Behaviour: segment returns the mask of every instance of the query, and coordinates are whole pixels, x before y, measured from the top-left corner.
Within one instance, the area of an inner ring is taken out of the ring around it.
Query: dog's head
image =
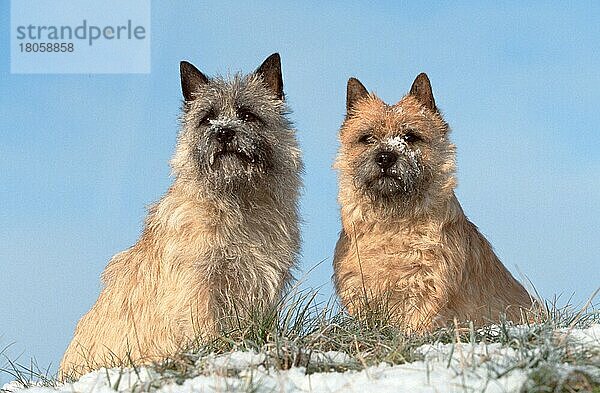
[[[436,107],[428,77],[421,73],[415,80],[409,93],[394,105],[388,105],[375,95],[368,92],[361,82],[354,78],[348,80],[347,95],[347,115],[340,131],[341,148],[335,165],[340,171],[340,187],[348,189],[355,195],[368,198],[369,203],[383,208],[387,211],[405,210],[410,207],[424,209],[433,198],[438,198],[441,193],[447,194],[453,189],[454,157],[454,147],[448,139],[449,128]]]
[[[199,182],[215,190],[239,189],[248,186],[260,186],[263,180],[270,176],[290,176],[299,172],[301,167],[300,156],[293,128],[287,117],[288,110],[285,104],[279,54],[273,54],[254,72],[248,75],[237,75],[228,79],[220,77],[208,78],[191,64],[184,61],[180,63],[181,82],[184,99],[181,131],[179,137],[176,153],[172,161],[172,167],[178,178]]]

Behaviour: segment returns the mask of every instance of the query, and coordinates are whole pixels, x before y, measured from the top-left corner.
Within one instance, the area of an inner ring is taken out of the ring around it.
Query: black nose
[[[379,152],[376,157],[375,160],[378,166],[382,169],[386,169],[392,166],[397,160],[397,156],[395,153],[391,152]]]
[[[228,128],[221,128],[216,131],[216,138],[220,143],[224,144],[230,142],[233,138],[235,134],[235,130]]]

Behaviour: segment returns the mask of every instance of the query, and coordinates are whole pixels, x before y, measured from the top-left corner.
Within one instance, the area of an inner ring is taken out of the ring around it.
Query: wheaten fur
[[[352,315],[364,315],[374,309],[385,309],[393,323],[410,332],[425,332],[437,327],[469,320],[479,324],[498,320],[504,315],[515,321],[521,320],[523,312],[531,308],[532,300],[526,290],[513,278],[494,253],[489,243],[465,215],[455,195],[455,148],[448,138],[449,129],[435,105],[427,77],[423,74],[417,78],[410,93],[394,105],[388,105],[373,94],[369,94],[359,81],[351,78],[348,87],[348,113],[340,131],[341,147],[335,165],[339,172],[339,202],[341,206],[342,230],[334,255],[334,279],[337,292]],[[379,151],[390,151],[398,156],[398,180],[383,183],[369,166]],[[417,136],[414,142],[406,143],[403,138],[408,132]],[[390,186],[382,189],[381,184]]]
[[[165,196],[150,208],[140,240],[129,249],[115,255],[102,275],[104,287],[95,305],[78,323],[74,337],[61,362],[61,376],[71,378],[101,366],[144,363],[172,356],[195,340],[209,338],[223,329],[242,323],[249,313],[273,306],[291,280],[291,270],[296,264],[300,245],[298,202],[302,164],[294,130],[286,117],[288,110],[282,98],[281,84],[272,85],[273,79],[281,81],[278,55],[273,55],[254,73],[247,76],[237,75],[229,80],[215,78],[210,80],[190,65],[182,63],[182,83],[186,100],[176,152],[171,163],[175,180]],[[246,155],[243,159],[233,153],[218,156],[218,150],[226,148],[215,141],[214,134],[220,130],[223,123],[237,132],[231,148]],[[260,121],[246,124],[235,111],[242,106],[254,112]],[[211,109],[215,119],[200,120]]]

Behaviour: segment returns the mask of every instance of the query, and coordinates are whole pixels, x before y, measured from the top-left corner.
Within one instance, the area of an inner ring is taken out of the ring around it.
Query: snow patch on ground
[[[266,354],[249,352],[238,352],[240,351],[219,355],[212,355],[212,354],[205,358],[201,358],[196,364],[200,366],[204,365],[208,370],[237,369],[241,369],[259,366],[265,362],[267,357]]]
[[[596,324],[586,329],[561,329],[557,331],[570,345],[577,345],[589,347],[600,347],[600,324]]]
[[[470,343],[446,344],[438,343],[424,345],[418,348],[417,353],[423,356],[423,360],[393,366],[383,363],[360,371],[334,372],[321,372],[307,375],[303,367],[294,367],[288,370],[277,370],[263,365],[268,364],[266,354],[250,352],[234,352],[222,355],[210,355],[197,361],[197,365],[202,371],[202,375],[186,380],[181,384],[161,380],[161,376],[151,369],[142,367],[136,372],[132,370],[102,369],[85,375],[78,382],[62,384],[56,388],[38,387],[23,389],[15,381],[2,387],[7,392],[46,393],[67,392],[108,393],[120,392],[129,393],[148,391],[170,393],[244,391],[267,392],[410,392],[500,392],[519,391],[528,378],[527,369],[513,367],[523,354],[517,350],[500,344]],[[582,346],[600,349],[600,323],[585,329],[560,329],[555,332],[559,341],[563,337],[569,346]],[[342,364],[356,361],[345,353],[332,351],[323,353],[311,353],[311,362],[327,362],[331,364]],[[514,327],[512,334],[529,334],[531,328]],[[488,327],[485,333],[492,336],[495,332],[493,327]]]

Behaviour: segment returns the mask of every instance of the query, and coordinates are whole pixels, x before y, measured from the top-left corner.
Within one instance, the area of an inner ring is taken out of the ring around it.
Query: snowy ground
[[[16,382],[4,385],[3,390],[10,392],[46,393],[63,392],[84,392],[95,393],[148,391],[171,393],[208,392],[371,392],[519,392],[525,383],[531,383],[528,374],[531,369],[527,363],[533,357],[519,349],[497,343],[464,343],[444,344],[438,343],[420,346],[417,350],[422,356],[422,360],[393,366],[384,363],[365,368],[361,371],[331,372],[320,372],[307,375],[303,367],[296,367],[286,370],[277,370],[271,367],[265,367],[267,354],[251,352],[234,352],[222,355],[211,355],[199,359],[196,364],[200,371],[196,377],[178,381],[148,368],[135,370],[102,369],[86,375],[76,382],[60,385],[55,388],[35,387],[24,389]],[[566,351],[577,351],[582,348],[595,356],[600,354],[600,323],[584,329],[561,329],[554,332],[553,339],[563,344]],[[580,370],[566,362],[553,371],[558,378],[580,371],[600,379],[600,356],[591,361],[597,365]],[[341,352],[311,353],[311,361],[329,364],[347,364],[356,360]],[[512,335],[519,335],[519,327],[513,327]],[[522,334],[528,334],[525,327]]]

